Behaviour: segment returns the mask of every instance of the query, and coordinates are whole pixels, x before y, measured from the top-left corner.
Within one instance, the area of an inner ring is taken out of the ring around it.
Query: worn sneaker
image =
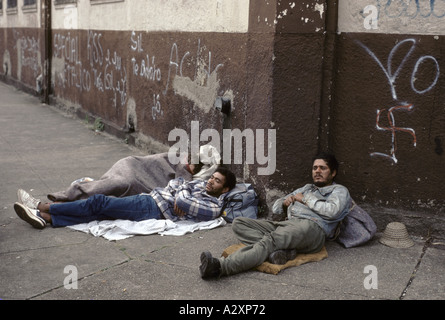
[[[14,208],[18,216],[23,220],[27,222],[33,226],[34,228],[41,229],[45,228],[47,224],[45,220],[41,217],[39,211],[37,210],[31,209],[27,207],[22,204],[16,202],[14,205]]]
[[[203,279],[216,278],[220,277],[221,275],[221,266],[219,260],[215,258],[213,258],[210,252],[207,251],[202,253],[200,257],[201,263],[200,268],[199,266],[201,276]]]
[[[31,209],[37,209],[38,204],[40,203],[40,199],[37,199],[32,196],[24,190],[23,189],[19,189],[17,192],[18,202]]]
[[[283,265],[287,263],[287,262],[296,258],[297,254],[297,253],[296,249],[289,249],[285,250],[279,250],[275,251],[269,255],[268,260],[270,263],[274,264]]]

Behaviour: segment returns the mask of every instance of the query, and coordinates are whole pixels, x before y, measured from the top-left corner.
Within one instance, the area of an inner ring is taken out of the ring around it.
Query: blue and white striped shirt
[[[215,219],[219,216],[224,202],[225,194],[220,195],[218,198],[208,195],[205,189],[207,181],[201,180],[195,180],[187,182],[182,178],[178,178],[170,180],[166,188],[155,188],[150,194],[156,202],[162,213],[165,218],[173,221],[184,220],[207,221]],[[187,214],[183,217],[180,217],[176,214],[174,209],[175,201],[178,208]]]

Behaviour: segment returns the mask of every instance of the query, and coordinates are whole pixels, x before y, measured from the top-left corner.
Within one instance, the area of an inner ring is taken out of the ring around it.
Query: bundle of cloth
[[[203,165],[201,169],[197,174],[193,175],[188,171],[187,154],[182,154],[183,159],[176,164],[169,160],[169,152],[144,156],[129,156],[118,161],[98,180],[86,177],[76,180],[65,190],[54,192],[47,195],[48,199],[54,202],[64,202],[85,199],[96,194],[103,194],[118,197],[122,197],[144,193],[150,193],[154,188],[166,186],[170,180],[181,177],[186,180],[199,179],[208,179],[218,166],[221,159],[219,152],[212,145],[205,145],[200,147],[199,157],[200,161]]]

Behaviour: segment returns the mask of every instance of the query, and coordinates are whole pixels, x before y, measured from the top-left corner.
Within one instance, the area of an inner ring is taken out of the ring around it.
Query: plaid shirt
[[[162,213],[165,218],[173,221],[182,220],[208,221],[215,219],[220,215],[224,200],[225,194],[220,195],[218,198],[208,195],[205,189],[207,181],[199,180],[195,180],[187,182],[182,178],[175,178],[177,179],[170,180],[166,188],[155,188],[150,194],[156,202]],[[175,200],[177,207],[187,214],[183,217],[177,216],[174,210]]]

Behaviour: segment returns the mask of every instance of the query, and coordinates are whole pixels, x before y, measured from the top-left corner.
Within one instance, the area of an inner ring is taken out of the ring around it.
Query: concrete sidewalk
[[[379,234],[369,244],[357,248],[345,249],[336,243],[327,243],[328,259],[287,269],[276,275],[252,271],[214,281],[202,281],[198,270],[200,253],[206,249],[219,256],[226,247],[236,243],[229,225],[212,230],[196,232],[185,236],[139,236],[114,242],[65,228],[37,230],[18,218],[13,208],[18,188],[23,188],[34,196],[46,200],[47,193],[65,189],[72,181],[85,176],[99,178],[115,161],[132,154],[143,153],[112,137],[94,132],[82,120],[71,117],[56,109],[40,103],[37,99],[0,82],[0,164],[1,170],[0,191],[0,299],[50,299],[87,300],[108,299],[251,300],[341,299],[346,300],[389,299],[445,299],[445,240],[435,239],[427,245],[427,239],[415,238],[415,245],[407,249],[393,249],[378,243]],[[73,284],[67,281],[77,275],[78,279],[77,288],[70,288]],[[374,288],[365,288],[372,277]],[[371,266],[372,273],[365,272],[366,266]]]

